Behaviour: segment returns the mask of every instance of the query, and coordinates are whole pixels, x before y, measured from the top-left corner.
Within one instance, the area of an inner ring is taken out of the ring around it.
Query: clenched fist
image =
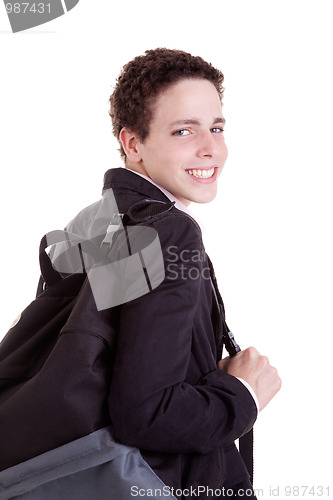
[[[228,357],[218,362],[217,367],[236,377],[244,379],[252,388],[256,393],[259,403],[259,410],[261,411],[271,400],[281,388],[281,380],[277,372],[277,369],[271,366],[267,357],[263,356],[253,347],[249,347],[249,348],[238,353],[232,358]]]

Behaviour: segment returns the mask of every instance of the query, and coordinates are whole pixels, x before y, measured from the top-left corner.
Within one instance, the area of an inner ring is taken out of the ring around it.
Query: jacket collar
[[[170,201],[168,197],[156,186],[147,180],[128,169],[124,168],[115,168],[107,171],[104,176],[104,183],[103,192],[107,189],[111,188],[114,189],[128,189],[139,193],[146,197],[162,201]]]
[[[176,201],[175,208],[184,212],[197,222],[203,233],[205,226],[203,222],[197,215],[194,215],[190,209],[184,205],[172,195],[169,198],[166,190],[161,191],[159,187],[140,175],[123,167],[121,168],[114,168],[107,171],[104,176],[104,183],[103,192],[107,189],[111,188],[116,190],[119,189],[127,189],[139,193],[148,198],[161,201]]]

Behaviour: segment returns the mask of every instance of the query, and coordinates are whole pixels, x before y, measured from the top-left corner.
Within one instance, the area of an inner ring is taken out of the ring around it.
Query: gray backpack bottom
[[[138,449],[125,446],[116,442],[113,438],[111,427],[106,427],[86,436],[0,472],[0,500],[17,499],[32,500],[127,500],[137,497],[141,499],[175,499],[170,490],[159,478],[143,459]]]

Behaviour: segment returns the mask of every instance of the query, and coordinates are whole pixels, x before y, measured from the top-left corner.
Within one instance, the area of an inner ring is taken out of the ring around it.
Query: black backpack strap
[[[132,205],[124,215],[124,224],[131,222],[138,223],[145,222],[154,217],[169,211],[175,206],[175,202],[166,202],[158,200],[150,199],[145,199],[137,202]]]
[[[225,310],[222,298],[218,288],[214,270],[212,263],[209,257],[207,255],[210,271],[212,288],[220,313],[223,325],[222,341],[231,358],[241,351],[241,350],[227,324],[225,318]],[[239,439],[239,450],[250,477],[251,484],[253,484],[254,472],[254,445],[253,428],[240,438]]]
[[[250,481],[253,486],[254,474],[254,437],[253,428],[242,436],[239,440],[239,450],[243,460],[245,464],[250,477]]]
[[[39,250],[39,258],[41,274],[41,280],[45,282],[47,286],[51,286],[57,283],[62,280],[62,276],[53,266],[51,260],[49,256],[46,252],[46,249],[51,245],[48,241],[48,234],[45,234],[41,240]],[[63,236],[57,240],[57,242],[64,241],[67,239],[65,230],[62,233]]]
[[[40,242],[39,253],[40,271],[41,269],[42,281],[49,287],[55,285],[60,282],[63,278],[62,274],[53,267],[52,261],[49,255],[46,251],[47,248],[58,243],[66,241],[72,243],[77,243],[81,256],[83,251],[93,256],[98,260],[100,257],[100,251],[98,246],[94,241],[94,239],[86,240],[78,235],[65,230],[55,230],[44,235]],[[83,272],[85,272],[83,258],[82,261]],[[44,286],[40,280],[39,288]]]

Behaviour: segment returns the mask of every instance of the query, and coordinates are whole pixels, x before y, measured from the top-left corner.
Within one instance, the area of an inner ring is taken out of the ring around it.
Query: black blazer
[[[109,396],[109,411],[116,438],[122,443],[140,448],[143,457],[165,484],[176,489],[203,486],[214,488],[239,483],[249,476],[234,444],[235,440],[252,428],[257,415],[257,409],[251,394],[239,380],[217,368],[217,339],[221,339],[222,326],[211,286],[208,261],[198,224],[185,212],[173,208],[143,224],[153,227],[158,233],[164,258],[165,278],[159,286],[148,293],[121,306],[118,341]],[[105,175],[104,191],[112,189],[120,212],[124,213],[135,203],[146,198],[169,202],[163,193],[151,183],[126,168],[110,169]],[[78,233],[87,222],[83,210],[66,229]],[[92,207],[96,215],[100,207],[98,203]]]

